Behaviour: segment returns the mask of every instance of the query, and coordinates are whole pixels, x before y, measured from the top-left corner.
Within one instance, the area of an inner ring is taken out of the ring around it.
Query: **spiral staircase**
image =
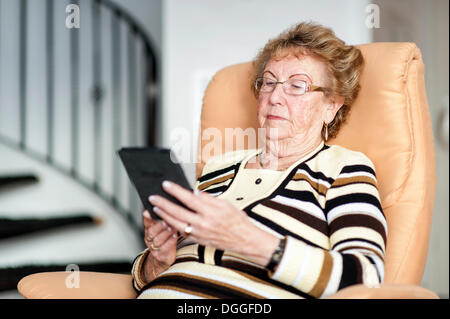
[[[136,20],[123,8],[108,0],[43,0],[39,1],[19,0],[0,0],[0,298],[14,297],[16,283],[24,276],[36,272],[68,269],[74,266],[81,270],[129,273],[133,258],[143,247],[141,218],[142,206],[115,152],[123,146],[151,146],[155,144],[155,120],[158,102],[157,57],[150,38]],[[79,27],[71,27],[70,20],[78,13]],[[80,11],[69,11],[68,5],[75,5]]]

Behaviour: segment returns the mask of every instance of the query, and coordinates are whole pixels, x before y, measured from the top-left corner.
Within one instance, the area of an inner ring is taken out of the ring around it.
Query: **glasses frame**
[[[309,85],[307,84],[309,83],[304,80],[298,79],[298,81],[302,81],[306,83],[306,89],[304,93],[302,94],[294,94],[286,92],[286,87],[285,89],[284,83],[288,82],[289,81],[296,80],[291,78],[284,81],[278,81],[274,80],[275,84],[272,91],[264,92],[262,93],[271,93],[275,90],[277,85],[280,84],[282,85],[283,91],[285,94],[293,96],[301,96],[307,93],[311,92],[318,91],[326,93],[330,92],[330,88],[323,87],[314,85]],[[262,91],[258,88],[257,84],[259,80],[267,79],[271,79],[267,77],[258,77],[255,81],[254,85],[256,92],[260,93]]]

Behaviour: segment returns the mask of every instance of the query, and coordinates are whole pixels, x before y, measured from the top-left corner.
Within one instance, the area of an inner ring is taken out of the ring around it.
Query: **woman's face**
[[[270,129],[277,129],[278,140],[295,137],[303,141],[315,141],[321,138],[321,131],[325,121],[328,123],[333,119],[335,114],[327,114],[328,106],[330,102],[325,96],[323,92],[318,91],[308,92],[303,95],[297,96],[289,95],[284,92],[281,84],[277,84],[273,92],[269,93],[260,92],[259,97],[258,118],[260,126],[266,129],[266,136],[269,137]],[[279,60],[271,59],[267,64],[263,76],[278,81],[285,81],[291,78],[296,78],[304,80],[310,85],[326,87],[326,79],[327,73],[325,63],[313,57],[308,55],[300,57],[300,59],[293,55],[289,55]],[[330,121],[326,120],[333,116]],[[276,136],[271,135],[273,139]]]

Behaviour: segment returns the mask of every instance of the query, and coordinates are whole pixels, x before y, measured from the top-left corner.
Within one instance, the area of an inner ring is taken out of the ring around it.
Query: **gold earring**
[[[329,140],[328,139],[328,125],[329,124],[325,123],[325,141]]]

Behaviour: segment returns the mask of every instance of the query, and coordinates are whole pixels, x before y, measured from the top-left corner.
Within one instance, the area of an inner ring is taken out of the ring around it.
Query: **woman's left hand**
[[[154,212],[158,215],[170,225],[186,237],[187,235],[200,245],[209,246],[223,250],[230,250],[244,255],[254,262],[262,265],[266,265],[279,242],[279,238],[262,230],[252,223],[245,212],[238,209],[226,200],[216,198],[208,194],[201,192],[194,193],[172,182],[163,182],[163,189],[188,207],[190,210],[176,204],[160,196],[154,195],[150,197],[150,201],[154,208]],[[191,229],[189,234],[184,233],[189,225]]]

